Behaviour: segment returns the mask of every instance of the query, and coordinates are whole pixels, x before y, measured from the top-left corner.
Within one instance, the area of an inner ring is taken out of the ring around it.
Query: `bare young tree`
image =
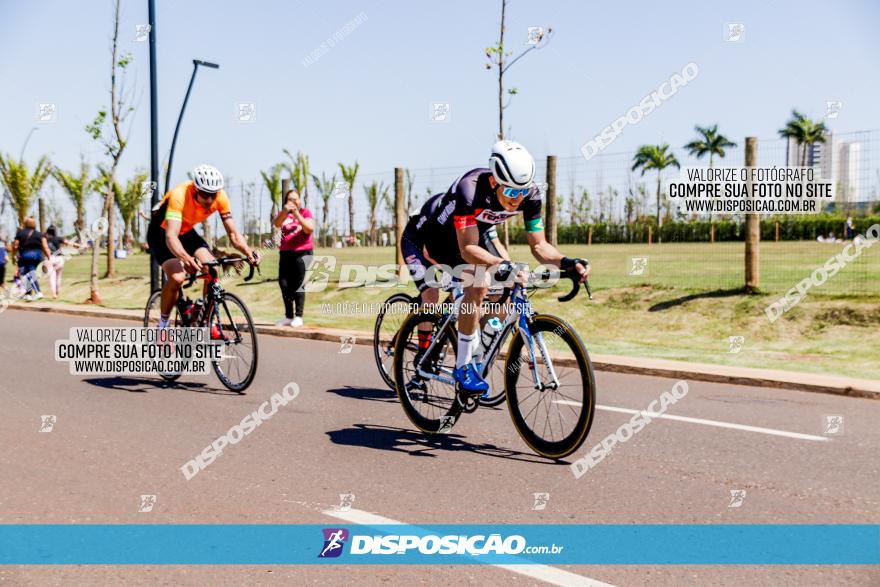
[[[126,91],[125,76],[127,67],[132,63],[132,57],[130,51],[120,55],[119,46],[119,30],[121,13],[120,0],[113,0],[113,26],[111,39],[110,106],[102,108],[92,122],[85,127],[86,132],[103,147],[111,162],[104,187],[105,195],[102,213],[107,217],[107,243],[108,251],[105,277],[113,277],[115,273],[114,252],[115,245],[114,222],[114,183],[119,162],[126,148],[131,129],[130,115],[134,112],[133,99],[133,90]],[[89,303],[100,304],[97,272],[100,238],[93,247]]]

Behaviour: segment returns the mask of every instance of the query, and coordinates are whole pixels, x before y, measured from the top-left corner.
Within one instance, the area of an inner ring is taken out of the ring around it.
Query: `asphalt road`
[[[359,523],[373,518],[421,524],[440,523],[880,523],[880,402],[820,394],[689,381],[689,394],[667,412],[674,417],[653,422],[579,480],[568,467],[535,457],[517,436],[504,406],[464,416],[448,437],[432,440],[416,432],[376,373],[369,346],[355,346],[350,354],[340,354],[340,344],[260,336],[260,369],[252,387],[242,396],[226,391],[213,376],[189,377],[168,388],[152,377],[71,377],[66,364],[54,361],[53,344],[73,327],[132,323],[12,310],[0,315],[0,471],[0,523]],[[410,585],[414,584],[533,585],[549,584],[686,585],[880,585],[880,568],[853,566],[573,566],[508,569],[492,566],[78,566],[0,567],[0,584],[321,584]],[[600,410],[581,454],[650,403],[675,383],[673,379],[597,373]],[[179,467],[292,380],[300,386],[301,395],[188,482]],[[825,416],[843,415],[843,433],[826,435]],[[341,494],[355,494],[351,512],[337,511]],[[142,495],[157,495],[152,512],[138,512]],[[52,432],[40,432],[41,415],[57,416]],[[534,492],[551,495],[544,510],[534,510]],[[746,490],[740,507],[731,507],[731,490]]]

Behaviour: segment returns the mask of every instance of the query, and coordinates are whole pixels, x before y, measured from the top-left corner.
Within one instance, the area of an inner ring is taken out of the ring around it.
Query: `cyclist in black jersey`
[[[505,282],[514,275],[517,280],[524,281],[526,275],[517,271],[498,240],[495,226],[516,215],[523,214],[527,233],[527,240],[533,255],[539,262],[565,269],[576,268],[583,281],[590,275],[590,267],[586,260],[565,257],[546,240],[541,216],[543,195],[534,182],[535,162],[524,146],[512,141],[500,141],[493,145],[488,167],[470,170],[456,180],[446,193],[433,196],[407,224],[400,244],[404,258],[425,302],[437,301],[438,293],[424,281],[430,265],[441,264],[457,269],[455,273],[464,277],[469,284],[464,289],[463,309],[458,320],[459,338],[454,377],[463,390],[483,394],[489,387],[472,361],[480,345],[479,326],[479,310],[488,290],[491,272],[498,282]],[[425,349],[429,344],[429,331],[423,336],[420,331],[419,346]]]

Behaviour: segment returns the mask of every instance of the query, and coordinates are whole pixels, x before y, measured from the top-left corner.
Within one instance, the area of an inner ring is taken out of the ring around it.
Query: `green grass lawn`
[[[538,310],[558,314],[575,325],[591,352],[823,373],[880,379],[880,248],[864,250],[862,256],[819,288],[814,288],[796,308],[771,325],[762,309],[842,249],[842,245],[807,242],[784,242],[761,244],[761,285],[766,294],[742,295],[743,243],[564,246],[566,254],[589,257],[594,269],[592,282],[595,300],[589,302],[585,294],[566,304],[555,301],[561,290],[540,291],[532,298]],[[310,325],[372,330],[375,313],[368,310],[396,291],[415,292],[413,287],[340,287],[333,282],[325,292],[307,294],[306,322]],[[140,254],[117,262],[117,278],[101,280],[100,291],[105,306],[141,310],[148,298],[149,258]],[[257,320],[273,322],[283,315],[277,280],[277,253],[271,252],[266,255],[261,274],[249,283],[233,280],[227,286],[242,295]],[[74,257],[65,265],[62,301],[76,303],[88,298],[89,256]],[[337,256],[336,280],[340,265],[350,263],[376,265],[395,261],[393,247],[381,248],[319,249],[316,254]],[[640,276],[630,275],[631,257],[648,257],[647,272]],[[341,303],[360,304],[366,312],[340,315],[331,310]],[[743,351],[737,354],[728,353],[729,336],[745,336]],[[512,246],[513,259],[530,259],[526,246]]]

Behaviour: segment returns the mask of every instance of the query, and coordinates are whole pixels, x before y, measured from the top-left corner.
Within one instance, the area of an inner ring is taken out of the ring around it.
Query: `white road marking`
[[[740,424],[711,420],[665,414],[653,415],[651,417],[711,426],[765,434],[797,439],[826,442],[831,441],[831,438],[827,437],[786,431]],[[601,405],[597,405],[596,409],[629,414],[636,414],[644,410],[637,410]]]
[[[552,403],[563,405],[578,406],[582,406],[582,402],[573,401],[569,400],[553,400]]]
[[[615,587],[612,585],[547,565],[511,564],[489,564],[492,566],[558,586],[595,587]],[[369,526],[409,524],[380,516],[363,510],[353,509],[347,511],[331,510],[323,510],[323,514],[355,524]]]

